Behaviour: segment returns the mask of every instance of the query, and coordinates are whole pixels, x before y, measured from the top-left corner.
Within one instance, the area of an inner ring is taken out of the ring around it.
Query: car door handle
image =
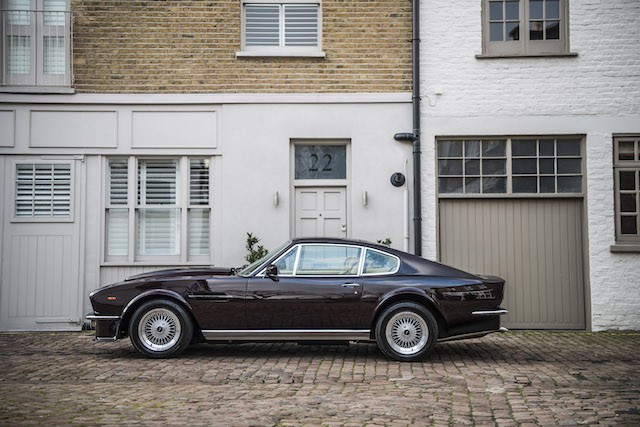
[[[345,283],[340,286],[347,288],[356,288],[360,287],[360,285],[356,283]]]

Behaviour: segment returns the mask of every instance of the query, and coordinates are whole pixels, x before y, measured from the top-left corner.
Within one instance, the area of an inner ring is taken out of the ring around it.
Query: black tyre
[[[432,313],[422,305],[412,302],[399,302],[388,307],[379,317],[375,327],[377,345],[384,354],[390,358],[401,361],[421,361],[432,350],[438,340],[438,327],[437,322]]]
[[[194,327],[189,315],[182,306],[172,301],[159,299],[146,302],[137,309],[132,316],[129,325],[129,336],[134,347],[142,354],[151,358],[168,358],[178,356],[188,347],[192,339]]]

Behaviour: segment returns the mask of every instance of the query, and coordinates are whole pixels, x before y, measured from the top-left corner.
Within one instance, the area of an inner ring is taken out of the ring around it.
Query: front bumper
[[[117,340],[118,336],[119,325],[122,317],[118,315],[99,315],[94,313],[90,313],[85,316],[86,319],[95,323],[95,341],[113,341]]]

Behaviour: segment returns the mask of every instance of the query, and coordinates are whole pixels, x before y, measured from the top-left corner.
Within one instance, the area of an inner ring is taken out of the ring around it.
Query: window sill
[[[636,243],[638,244],[614,244],[610,246],[610,252],[615,253],[640,253],[640,243]]]
[[[536,54],[527,54],[523,53],[519,54],[475,54],[476,59],[488,59],[511,58],[527,58],[550,57],[577,57],[579,53],[575,52],[568,52],[564,53],[558,53]]]
[[[251,51],[239,51],[235,54],[237,58],[248,57],[294,57],[321,58],[325,58],[326,56],[325,52],[321,51],[314,52],[294,51],[269,52]]]
[[[75,90],[73,87],[59,86],[0,86],[0,93],[19,93],[42,94],[75,94]]]

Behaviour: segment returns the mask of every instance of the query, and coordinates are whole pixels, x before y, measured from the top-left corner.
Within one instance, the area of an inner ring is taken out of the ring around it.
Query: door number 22
[[[323,172],[327,172],[332,171],[331,164],[332,160],[332,156],[329,154],[324,154],[321,158],[315,154],[310,155],[311,161],[311,165],[308,171],[315,172],[320,170]],[[321,170],[319,163],[324,164]]]

